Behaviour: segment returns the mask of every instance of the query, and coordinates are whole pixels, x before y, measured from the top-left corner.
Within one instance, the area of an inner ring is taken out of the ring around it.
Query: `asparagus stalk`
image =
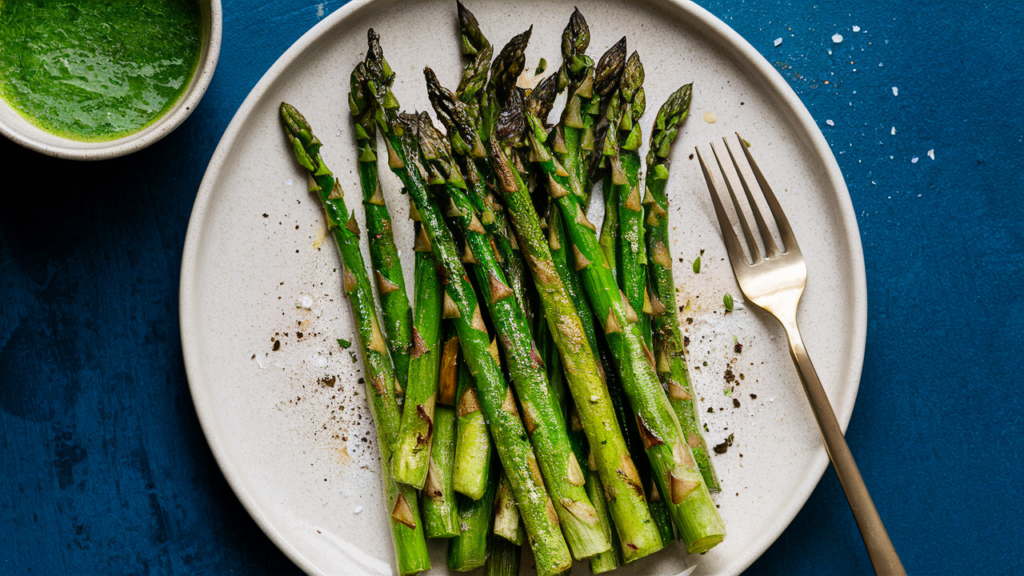
[[[625,296],[632,308],[643,312],[639,317],[639,327],[646,346],[653,349],[650,317],[651,309],[647,285],[647,267],[643,220],[644,212],[639,191],[640,177],[640,159],[637,150],[643,138],[639,120],[645,109],[645,93],[643,87],[644,71],[638,55],[635,51],[625,63],[616,89],[612,90],[605,109],[606,135],[603,141],[602,152],[607,158],[610,168],[605,175],[606,207],[605,222],[599,242]],[[674,539],[670,513],[648,474],[641,474],[653,519],[666,545]]]
[[[493,48],[483,33],[476,18],[461,2],[457,2],[461,37],[462,54],[470,60],[463,70],[459,86],[456,93],[460,102],[464,103],[478,129],[484,126],[490,127],[496,118],[496,110],[494,118],[483,119],[481,106],[485,99],[487,82],[493,54]],[[475,154],[476,158],[484,156],[482,152]]]
[[[455,409],[449,406],[437,405],[435,411],[433,443],[431,453],[427,478],[422,491],[423,513],[426,538],[451,538],[459,534],[455,493],[452,481],[452,468],[455,451]]]
[[[492,540],[490,554],[486,563],[484,572],[485,576],[519,576],[521,558],[522,554],[521,549],[521,544],[514,543],[499,537],[494,537]]]
[[[384,335],[402,392],[407,388],[413,320],[400,260],[394,241],[390,214],[384,198],[378,175],[376,132],[370,107],[361,88],[353,77],[349,97],[350,110],[353,116],[358,154],[358,169],[363,197],[371,263],[382,310]]]
[[[551,181],[552,193],[562,212],[573,245],[577,269],[582,270],[591,306],[603,324],[604,332],[616,361],[620,378],[636,419],[659,491],[668,503],[674,520],[690,552],[704,552],[719,543],[725,535],[724,525],[710,496],[689,447],[683,440],[678,421],[657,376],[653,354],[645,343],[639,328],[639,319],[635,311],[618,287],[598,242],[595,227],[586,219],[579,195],[568,192],[568,179],[564,169],[559,169],[543,141],[546,135],[539,120],[528,111],[527,115],[531,128],[530,143],[536,150],[537,164]]]
[[[454,490],[474,500],[480,499],[485,493],[490,480],[490,464],[492,457],[492,449],[485,417],[481,411],[476,388],[468,371],[463,364],[459,371],[456,414],[458,418],[453,481]]]
[[[413,345],[410,356],[409,377],[404,408],[393,463],[393,472],[397,481],[422,489],[428,473],[435,422],[435,410],[438,388],[439,369],[442,352],[440,344],[440,332],[442,297],[442,289],[435,267],[434,259],[427,246],[416,246],[415,284],[416,306],[413,331]]]
[[[399,177],[421,209],[420,214],[445,284],[446,308],[454,319],[467,366],[477,383],[479,402],[487,419],[501,463],[508,474],[527,530],[539,575],[561,574],[571,566],[571,556],[559,530],[557,514],[546,490],[524,428],[516,413],[502,408],[510,394],[496,360],[488,353],[489,340],[481,315],[476,294],[463,268],[450,233],[440,212],[429,200],[424,176],[414,162],[416,155],[408,124],[400,121],[396,112],[397,102],[386,85],[381,83],[378,78],[393,75],[380,49],[378,36],[370,30],[365,81],[374,97],[375,117],[388,145],[389,165]]]
[[[619,234],[618,251],[618,277],[619,283],[632,309],[645,312],[639,316],[640,331],[648,347],[652,347],[649,298],[646,288],[646,250],[643,235],[643,209],[640,190],[640,159],[637,151],[643,139],[639,119],[645,108],[645,93],[643,87],[644,71],[638,55],[635,51],[625,64],[618,88],[611,97],[606,112],[609,125],[603,148],[603,154],[608,157],[611,166],[610,181],[618,215]]]
[[[490,191],[493,187],[493,177],[486,162],[486,151],[479,137],[473,114],[478,107],[471,98],[471,105],[458,100],[459,96],[442,87],[431,69],[427,66],[424,70],[429,98],[436,113],[447,131],[452,152],[464,172],[470,198],[479,214],[485,230],[492,235],[503,271],[521,308],[529,320],[533,316],[529,293],[528,272],[518,245],[501,208]]]
[[[557,125],[552,148],[568,173],[570,189],[585,198],[589,197],[591,187],[588,182],[585,158],[594,148],[594,118],[588,111],[594,95],[593,61],[585,53],[590,41],[589,27],[579,9],[575,9],[563,33],[561,47],[564,61],[558,72],[558,90],[568,87],[569,93],[561,122]]]
[[[328,227],[334,238],[342,259],[345,292],[348,296],[359,336],[366,373],[366,395],[378,435],[378,443],[383,463],[382,477],[390,515],[389,519],[398,572],[403,575],[416,573],[430,568],[416,494],[412,488],[398,484],[390,473],[393,448],[399,428],[399,410],[394,396],[397,383],[388,350],[381,335],[369,280],[359,247],[358,227],[354,218],[345,205],[343,191],[331,172],[324,164],[319,151],[321,145],[305,118],[292,105],[281,103],[281,112],[287,136],[299,164],[307,170],[309,191],[316,192],[324,208]]]
[[[589,148],[585,158],[581,154],[580,161],[588,165],[586,186],[589,187],[602,174],[609,176],[607,163],[603,154],[603,143],[610,124],[605,113],[611,99],[617,91],[626,59],[626,38],[623,37],[603,54],[594,71],[593,96],[585,108],[587,115],[583,117],[584,123],[593,122],[593,139],[595,144]],[[606,195],[611,188],[610,182],[606,180],[604,189]],[[588,197],[584,195],[585,205]]]
[[[545,323],[543,330],[545,337],[538,346],[549,368],[551,387],[558,397],[566,419],[570,424],[570,441],[578,461],[589,463],[583,471],[586,489],[597,514],[606,537],[612,545],[609,550],[593,556],[589,559],[592,573],[596,574],[614,569],[622,564],[621,543],[614,529],[615,525],[610,514],[606,493],[599,479],[593,453],[585,436],[578,412],[568,390],[562,365],[552,338]],[[541,322],[546,322],[546,318],[541,318]]]
[[[456,414],[454,406],[456,397],[458,373],[458,340],[450,321],[444,321],[442,325],[444,330],[442,339],[438,397],[435,410],[434,431],[428,474],[422,492],[425,531],[428,538],[448,538],[458,535],[457,508],[453,479],[453,472],[456,450]],[[418,247],[423,246],[421,242],[417,242]]]
[[[522,527],[519,512],[511,486],[506,474],[502,471],[497,490],[495,502],[494,534],[510,542],[521,545],[524,539],[524,531]]]
[[[439,373],[438,396],[437,404],[453,407],[456,405],[459,368],[459,343],[457,334],[453,323],[449,320],[443,322],[444,331],[442,355]],[[428,246],[429,242],[422,227],[416,243],[423,246]]]
[[[594,451],[601,477],[611,496],[611,513],[629,562],[660,549],[660,541],[650,525],[643,504],[643,491],[621,433],[616,425],[614,410],[594,351],[586,335],[579,313],[552,256],[550,240],[544,236],[524,180],[509,160],[511,151],[493,138],[490,143],[492,164],[508,211],[520,239],[520,246],[530,266],[551,333],[565,367],[564,372],[590,445]],[[523,122],[524,106],[515,106],[513,96],[508,107],[508,123],[499,125],[498,133],[508,130],[518,121]],[[532,153],[544,155],[553,166],[555,160],[539,141]],[[561,187],[561,193],[570,194],[566,188]]]
[[[586,483],[587,490],[598,514],[604,521],[603,525],[606,530],[606,535],[612,540],[612,546],[610,550],[590,558],[590,568],[592,574],[598,574],[616,569],[623,564],[621,543],[615,530],[611,529],[615,526],[610,514],[609,504],[603,484],[600,480],[596,465],[591,452]]]
[[[599,239],[599,244],[605,256],[607,263],[614,277],[619,278],[619,257],[621,253],[621,241],[618,210],[619,200],[618,188],[611,184],[610,175],[605,177],[604,187],[605,211],[601,232]]]
[[[485,88],[494,50],[482,32],[474,15],[460,3],[458,4],[463,53],[468,59],[455,95],[461,106],[453,106],[448,110],[442,109],[432,94],[431,101],[439,118],[448,131],[455,155],[462,159],[471,198],[479,211],[484,228],[493,236],[509,285],[529,320],[533,321],[533,307],[527,269],[505,216],[488,190],[493,187],[493,175],[486,160],[486,151],[478,134],[490,132],[496,116],[483,114],[480,107],[485,106],[488,113],[495,113],[498,107],[490,103]],[[431,72],[426,71],[429,95],[440,86]],[[472,145],[472,151],[456,143],[460,137]]]
[[[469,571],[485,566],[491,539],[493,516],[493,505],[496,488],[495,483],[490,482],[485,493],[478,501],[459,496],[459,523],[460,533],[449,541],[447,558],[448,568],[457,571]],[[492,470],[492,475],[498,472]]]
[[[647,158],[647,195],[644,200],[648,261],[651,280],[654,342],[659,374],[679,421],[683,435],[691,449],[706,484],[711,492],[719,492],[720,486],[707,449],[685,358],[677,310],[668,225],[668,202],[665,190],[669,169],[668,154],[680,127],[688,115],[693,85],[687,83],[671,95],[659,111],[652,130]]]
[[[510,374],[522,404],[524,422],[539,462],[540,470],[547,482],[548,492],[557,503],[555,507],[565,537],[574,558],[582,559],[607,550],[611,544],[601,534],[598,519],[586,493],[581,468],[572,451],[568,438],[566,425],[556,398],[552,395],[543,363],[533,340],[529,323],[514,298],[496,258],[490,239],[466,193],[455,186],[448,186],[449,214],[460,228],[473,263],[471,267],[502,343]],[[428,116],[424,114],[419,117],[419,137],[432,143],[430,147],[438,151],[444,162],[444,142],[432,125]],[[516,412],[516,404],[510,393],[505,402],[505,409]]]

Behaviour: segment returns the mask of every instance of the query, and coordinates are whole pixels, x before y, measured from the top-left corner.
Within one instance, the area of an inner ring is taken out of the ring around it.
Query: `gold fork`
[[[698,148],[697,154],[715,209],[723,237],[736,279],[746,300],[772,314],[782,325],[788,336],[790,351],[828,452],[854,515],[876,574],[906,575],[905,571],[871,498],[828,399],[801,338],[796,319],[797,308],[807,281],[807,268],[789,223],[777,199],[741,137],[736,134],[741,149],[774,218],[782,243],[781,250],[776,244],[727,140],[723,140],[741,185],[764,247],[762,255],[742,210],[734,188],[712,144],[711,149],[726,186],[752,258],[748,260],[726,211],[714,179]]]

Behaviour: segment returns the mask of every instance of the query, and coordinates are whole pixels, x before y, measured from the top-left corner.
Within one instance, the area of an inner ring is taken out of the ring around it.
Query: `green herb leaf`
[[[699,256],[693,263],[693,271],[696,275],[700,273],[701,265],[701,259]]]
[[[351,346],[351,342],[347,340],[341,339],[337,339],[337,342],[341,348],[346,349],[347,349]]]
[[[730,293],[726,293],[723,298],[724,305],[727,312],[732,312],[734,307],[734,303],[733,298]]]

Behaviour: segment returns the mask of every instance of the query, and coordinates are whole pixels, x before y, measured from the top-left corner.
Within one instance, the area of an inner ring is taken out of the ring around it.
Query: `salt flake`
[[[288,179],[285,183],[286,185],[291,186],[293,185],[293,179]]]
[[[841,34],[837,33],[832,36],[832,41],[837,44],[841,43],[843,41],[843,37]]]
[[[930,159],[935,160],[935,158],[934,149],[930,149],[927,153]]]
[[[783,40],[781,37],[774,40],[774,46],[777,47],[781,45],[783,41]]]

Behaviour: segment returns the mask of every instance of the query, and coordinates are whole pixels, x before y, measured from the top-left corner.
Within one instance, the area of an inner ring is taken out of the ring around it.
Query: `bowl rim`
[[[45,142],[19,129],[0,117],[0,134],[19,145],[52,157],[73,160],[103,160],[124,156],[148,147],[174,131],[193,112],[209,86],[218,63],[223,31],[221,0],[200,0],[210,8],[210,26],[205,58],[198,63],[189,86],[182,97],[170,111],[139,132],[132,133],[110,141],[90,143],[95,145],[85,148],[63,145],[59,143]],[[50,134],[62,142],[81,144],[77,141]],[[10,106],[0,99],[0,106]]]

